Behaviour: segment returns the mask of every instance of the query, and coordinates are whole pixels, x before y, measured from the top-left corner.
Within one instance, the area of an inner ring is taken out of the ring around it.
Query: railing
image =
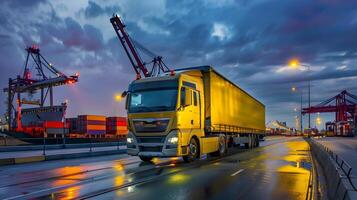
[[[354,190],[357,191],[357,187],[354,185],[352,179],[351,181],[352,175],[352,170],[353,168],[342,158],[335,153],[330,149],[324,145],[320,143],[315,141],[316,140],[310,140],[313,142],[321,149],[327,152],[329,156],[333,159],[340,168],[349,181]]]

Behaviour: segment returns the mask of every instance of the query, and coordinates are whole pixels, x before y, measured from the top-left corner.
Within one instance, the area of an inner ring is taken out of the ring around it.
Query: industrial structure
[[[56,68],[43,57],[38,46],[33,45],[33,46],[26,48],[27,53],[23,73],[15,78],[9,78],[8,87],[4,88],[4,92],[7,92],[7,111],[6,118],[8,125],[10,131],[25,131],[35,132],[39,129],[43,128],[44,124],[50,121],[55,122],[55,127],[49,127],[52,128],[59,128],[57,122],[63,122],[65,111],[67,106],[66,101],[60,105],[54,105],[53,88],[57,86],[76,83],[78,80],[79,74],[77,73],[71,76],[67,76]],[[32,99],[33,95],[40,90],[39,99]],[[35,107],[27,108],[23,108],[23,105],[30,105]],[[27,93],[27,96],[31,99],[26,99],[24,93]]]
[[[315,106],[312,106],[307,108],[303,108],[302,114],[313,113],[335,113],[335,122],[328,122],[326,125],[326,132],[333,132],[328,135],[345,136],[351,136],[356,133],[357,129],[356,121],[357,115],[357,96],[350,93],[345,90],[339,94],[324,101],[320,103]]]
[[[123,47],[136,74],[136,78],[139,79],[143,77],[150,77],[159,75],[161,73],[169,72],[170,70],[163,61],[163,57],[155,54],[136,41],[131,38],[125,30],[125,25],[121,20],[119,16],[115,15],[110,19],[110,21]],[[148,62],[144,62],[141,55],[139,54],[138,49],[151,58],[152,60]],[[152,66],[150,71],[146,66],[151,64]]]

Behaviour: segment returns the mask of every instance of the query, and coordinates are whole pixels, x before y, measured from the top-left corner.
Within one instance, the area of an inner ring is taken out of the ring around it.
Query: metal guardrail
[[[336,163],[340,168],[349,181],[354,190],[357,191],[357,187],[354,185],[352,179],[351,181],[352,176],[352,172],[353,168],[343,159],[335,153],[330,149],[324,145],[312,139],[311,141],[314,143],[321,149],[328,153],[328,154]]]

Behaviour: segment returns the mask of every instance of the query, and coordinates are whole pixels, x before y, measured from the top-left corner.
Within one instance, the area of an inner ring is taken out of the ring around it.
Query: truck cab
[[[203,82],[198,73],[196,76],[180,73],[173,75],[167,75],[139,80],[134,81],[130,84],[127,99],[126,106],[128,113],[128,125],[129,131],[127,139],[127,150],[128,154],[138,156],[144,161],[148,161],[155,157],[172,157],[181,156],[188,161],[197,159],[202,151],[200,138],[204,136],[204,109]],[[212,151],[218,150],[214,147],[209,149]]]

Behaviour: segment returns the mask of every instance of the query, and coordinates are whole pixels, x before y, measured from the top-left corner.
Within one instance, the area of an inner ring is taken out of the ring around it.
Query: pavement
[[[42,156],[43,154],[43,150],[35,150],[33,151],[25,151],[5,152],[0,152],[0,159],[9,158],[19,158],[35,156]],[[51,155],[68,154],[72,154],[90,152],[90,147],[85,147],[87,148],[76,148],[48,150],[45,150],[45,155]],[[106,147],[93,147],[91,152],[108,151],[116,150],[119,148],[116,146],[110,146]],[[120,149],[124,149],[127,147],[122,145],[123,146],[119,146]]]
[[[316,141],[329,148],[334,154],[338,155],[338,157],[343,159],[352,169],[350,177],[351,177],[350,182],[354,187],[355,188],[348,188],[352,190],[357,187],[357,137],[326,137],[320,138],[322,137],[318,138],[315,138],[315,142]],[[354,195],[357,199],[357,192],[354,192]],[[341,160],[339,160],[339,163],[341,163]],[[346,169],[346,167],[343,168]]]
[[[8,165],[28,163],[44,161],[52,160],[69,159],[84,157],[99,156],[126,153],[126,146],[121,145],[119,146],[93,147],[91,149],[90,146],[83,148],[74,148],[54,149],[44,150],[46,151],[40,150],[17,151],[5,152],[0,152],[0,165]]]
[[[342,158],[353,168],[352,172],[356,177],[357,175],[357,137],[325,137],[321,138],[315,138],[315,140],[324,145],[334,152],[336,154]]]
[[[266,141],[261,143],[262,147],[250,150],[239,150],[221,158],[213,158],[204,156],[198,161],[191,163],[184,163],[181,158],[154,159],[152,163],[141,162],[137,157],[128,156],[124,154],[98,157],[42,162],[0,167],[0,199],[116,199],[305,199],[308,187],[311,165],[309,146],[301,137],[268,137]]]

